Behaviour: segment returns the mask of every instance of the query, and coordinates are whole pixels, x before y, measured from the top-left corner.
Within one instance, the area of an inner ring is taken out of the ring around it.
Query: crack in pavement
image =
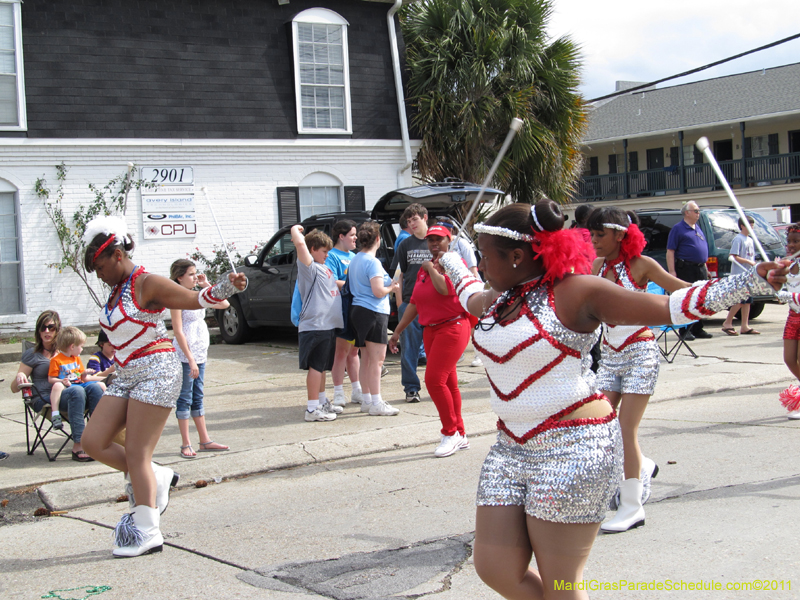
[[[742,482],[717,486],[709,488],[687,491],[679,494],[668,496],[648,503],[651,504],[656,504],[667,501],[689,499],[690,496],[701,494],[712,494],[722,491],[749,486],[766,488],[773,484],[784,482],[789,482],[794,479],[798,480],[792,484],[800,484],[800,473],[791,475],[783,476],[756,481]],[[786,487],[785,486],[771,486],[774,487]]]

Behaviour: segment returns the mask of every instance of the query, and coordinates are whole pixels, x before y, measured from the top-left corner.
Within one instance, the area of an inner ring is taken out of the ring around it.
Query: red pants
[[[451,436],[457,432],[464,435],[465,431],[461,411],[461,396],[458,386],[456,366],[458,360],[464,352],[469,341],[472,328],[468,318],[463,318],[431,327],[424,327],[423,340],[427,358],[427,365],[425,373],[425,385],[438,411],[442,425],[441,433],[446,436]]]

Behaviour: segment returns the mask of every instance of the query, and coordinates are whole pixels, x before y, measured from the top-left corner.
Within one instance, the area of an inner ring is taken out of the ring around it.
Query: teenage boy
[[[341,297],[336,279],[330,268],[325,265],[329,250],[334,246],[330,237],[320,230],[314,230],[303,236],[304,227],[298,224],[291,228],[291,238],[297,252],[297,283],[302,302],[298,325],[299,337],[299,368],[307,371],[307,408],[305,412],[305,421],[332,421],[343,411],[342,407],[333,405],[326,399],[323,384],[326,372],[332,370],[336,346],[335,330],[343,328]]]
[[[412,233],[398,245],[389,273],[394,273],[399,266],[402,276],[402,298],[398,308],[398,318],[402,318],[411,298],[419,269],[423,263],[432,259],[426,239],[428,229],[427,220],[428,216],[427,209],[417,202],[407,207],[402,215]],[[401,334],[401,380],[405,393],[406,402],[419,402],[421,385],[416,372],[419,362],[423,336],[423,330],[416,317]]]
[[[738,224],[740,232],[733,240],[729,254],[731,261],[731,276],[745,272],[755,265],[755,249],[754,242],[749,236],[745,223],[739,217]],[[739,335],[733,326],[733,319],[737,312],[741,310],[741,325],[740,332],[745,335],[760,334],[757,330],[749,327],[749,315],[752,298],[748,298],[744,303],[735,305],[730,308],[721,330],[729,336]],[[747,219],[752,229],[754,225],[754,218],[747,214]]]

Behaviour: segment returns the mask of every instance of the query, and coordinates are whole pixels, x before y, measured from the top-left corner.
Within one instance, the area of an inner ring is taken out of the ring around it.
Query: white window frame
[[[322,8],[313,8],[297,13],[292,22],[294,76],[295,86],[297,125],[298,134],[330,134],[335,135],[352,134],[351,102],[350,87],[348,37],[347,33],[349,24],[345,19],[333,11]],[[303,126],[301,87],[300,79],[298,23],[311,24],[338,25],[342,27],[342,41],[344,81],[344,106],[345,128],[312,128]]]
[[[18,263],[18,279],[19,309],[19,313],[0,313],[0,323],[3,324],[16,321],[15,316],[27,314],[26,301],[23,253],[23,244],[21,228],[21,210],[19,194],[19,190],[6,180],[0,179],[0,193],[12,194],[13,198],[15,215],[17,261],[9,261],[9,264],[14,263]]]
[[[337,178],[330,174],[325,172],[315,172],[304,178],[298,185],[298,203],[300,219],[302,220],[314,214],[323,214],[313,210],[310,214],[304,215],[304,208],[302,204],[302,196],[304,196],[303,190],[310,190],[314,188],[337,189],[337,206],[332,212],[344,211],[343,202],[344,196],[343,189],[343,185]]]
[[[21,0],[0,0],[0,4],[13,4],[14,16],[15,60],[17,83],[17,125],[0,124],[0,131],[27,131],[27,121],[25,95],[22,35],[21,10]]]

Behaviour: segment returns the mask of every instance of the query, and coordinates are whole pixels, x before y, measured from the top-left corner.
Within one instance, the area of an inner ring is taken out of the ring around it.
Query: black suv
[[[733,239],[739,232],[737,211],[731,208],[701,207],[700,219],[697,224],[704,232],[708,245],[708,256],[707,267],[711,277],[724,277],[729,275],[731,264],[728,257]],[[682,211],[675,209],[649,209],[636,211],[640,221],[640,227],[648,244],[642,253],[653,258],[666,269],[666,252],[667,240],[672,227],[683,219]],[[761,215],[745,210],[746,215],[752,216],[755,222],[753,229],[770,260],[785,256],[785,249],[783,239]],[[764,304],[769,298],[755,296],[749,318],[755,318],[763,312]]]
[[[230,298],[230,308],[215,312],[222,338],[226,343],[235,344],[243,343],[253,328],[265,326],[290,326],[291,301],[296,279],[295,249],[290,236],[291,224],[280,229],[257,254],[246,256],[241,270],[249,279],[248,289]],[[430,217],[449,216],[455,219],[459,208],[473,202],[480,189],[479,185],[457,181],[447,181],[400,189],[387,193],[378,200],[371,212],[344,212],[315,215],[303,220],[302,224],[306,232],[320,228],[330,235],[334,224],[341,219],[350,219],[358,224],[369,219],[379,222],[381,230],[381,245],[376,256],[388,271],[394,255],[395,226],[406,207],[413,203],[419,203],[426,207]],[[492,203],[503,197],[505,192],[488,188],[481,202]]]

